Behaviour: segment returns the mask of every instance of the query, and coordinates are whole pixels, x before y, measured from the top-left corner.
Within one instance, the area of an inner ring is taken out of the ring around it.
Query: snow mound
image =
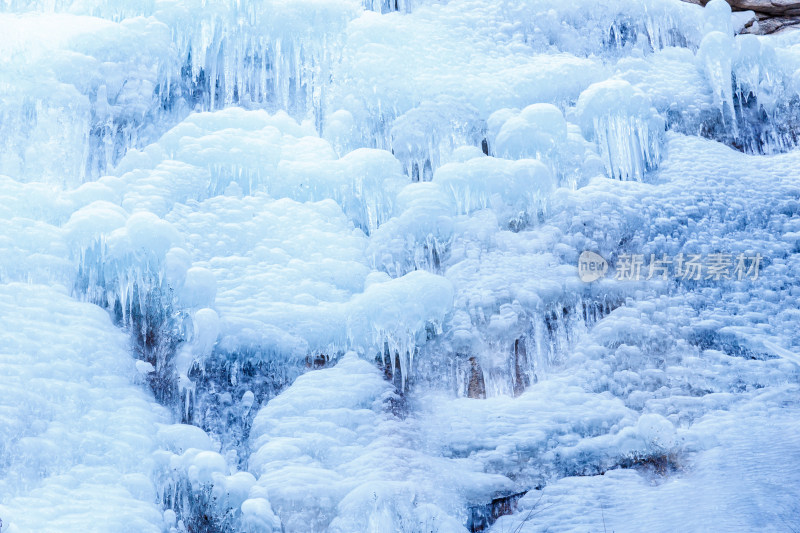
[[[168,413],[132,382],[136,374],[125,336],[114,328],[105,312],[92,305],[73,301],[64,291],[39,285],[0,284],[0,317],[6,326],[0,334],[0,368],[4,377],[0,386],[0,424],[4,428],[0,450],[0,464],[4,465],[0,479],[0,513],[5,531],[39,531],[92,530],[99,524],[116,531],[162,532],[162,513],[155,500],[156,488],[151,477],[154,465],[150,455],[159,446],[154,437],[157,424],[168,422]]]

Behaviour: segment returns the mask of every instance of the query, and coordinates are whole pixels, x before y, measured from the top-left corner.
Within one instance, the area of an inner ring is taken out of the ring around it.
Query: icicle
[[[642,180],[647,171],[657,168],[661,158],[661,147],[663,142],[664,122],[651,106],[649,98],[626,82],[619,80],[612,80],[592,85],[581,94],[576,111],[581,121],[581,127],[585,136],[598,144],[609,176],[621,180]]]
[[[739,136],[735,118],[736,114],[733,103],[732,76],[732,58],[734,42],[732,37],[721,32],[715,31],[705,36],[698,52],[698,57],[702,60],[705,67],[705,72],[714,94],[714,100],[720,111],[723,124],[729,123],[734,132],[734,137]]]

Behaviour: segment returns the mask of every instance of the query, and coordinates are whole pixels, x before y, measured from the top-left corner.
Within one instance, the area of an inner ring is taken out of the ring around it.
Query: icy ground
[[[736,34],[750,17],[713,0],[705,8],[676,0],[263,0],[0,0],[0,532],[451,532],[800,531],[800,31],[763,37]],[[758,270],[692,279],[648,274],[651,259],[715,255],[761,259]],[[588,249],[612,265],[607,277],[589,284],[578,278],[578,256]],[[615,279],[633,253],[645,259],[639,281]]]

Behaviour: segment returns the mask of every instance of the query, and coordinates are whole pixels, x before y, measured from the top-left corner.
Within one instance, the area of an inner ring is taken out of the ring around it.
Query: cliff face
[[[781,30],[795,26],[800,25],[800,2],[784,0],[726,0],[731,6],[734,11],[753,11],[756,15],[745,27],[742,33],[766,34],[774,33]],[[684,0],[692,3],[702,5],[706,4],[711,0]]]

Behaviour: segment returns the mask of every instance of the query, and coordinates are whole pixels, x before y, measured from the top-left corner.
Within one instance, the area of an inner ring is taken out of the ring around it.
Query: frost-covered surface
[[[800,449],[797,396],[800,389],[800,34],[736,35],[744,19],[719,0],[700,6],[676,0],[551,1],[294,0],[242,1],[0,1],[0,515],[0,532],[57,531],[269,532],[644,531],[780,531],[800,529]],[[680,279],[647,272],[652,259],[718,255],[762,258],[757,275]],[[613,266],[607,277],[586,285],[577,275],[578,256],[586,249],[600,254]],[[613,279],[633,253],[645,259],[640,281]]]
[[[158,424],[168,421],[168,413],[131,381],[135,366],[129,355],[126,336],[116,330],[106,314],[95,306],[70,299],[65,290],[38,285],[4,284],[0,290],[0,315],[4,329],[0,335],[0,366],[3,378],[0,387],[0,420],[2,424],[0,500],[0,515],[4,521],[3,531],[38,531],[93,530],[100,524],[109,531],[162,531],[162,510],[156,501],[151,454],[156,448],[155,433]]]
[[[542,490],[529,492],[518,504],[518,510],[514,515],[500,518],[490,531],[602,531],[605,523],[606,530],[625,531],[642,528],[649,531],[672,531],[677,527],[689,531],[781,531],[794,529],[798,515],[797,488],[800,478],[796,463],[798,455],[797,402],[787,402],[786,397],[798,394],[794,385],[766,392],[752,394],[733,410],[706,415],[682,436],[694,453],[690,463],[682,467],[692,473],[663,479],[625,469],[610,470],[601,476],[563,478]],[[776,472],[775,464],[786,465]]]

